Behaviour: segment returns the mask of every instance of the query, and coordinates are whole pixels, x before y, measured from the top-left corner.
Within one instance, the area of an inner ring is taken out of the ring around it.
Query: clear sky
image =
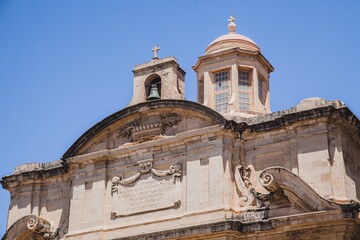
[[[215,1],[204,0],[190,1],[141,1],[137,0],[121,1],[79,1],[0,0],[0,133],[0,176],[10,174],[17,165],[29,162],[46,162],[59,159],[78,137],[93,125],[109,115],[127,106],[132,96],[132,70],[134,65],[150,61],[152,56],[151,48],[157,43],[161,48],[159,57],[175,56],[186,73],[186,98],[196,102],[196,78],[192,68],[209,43],[220,35],[227,33],[227,20],[230,15],[237,15],[237,32],[253,39],[261,48],[262,52],[275,68],[270,81],[272,111],[287,109],[295,105],[305,98],[316,96],[332,100],[337,99],[344,101],[355,114],[360,117],[360,46],[360,1],[309,0],[295,1],[282,0],[266,1],[253,0]],[[5,231],[10,196],[6,190],[0,189],[0,238]]]

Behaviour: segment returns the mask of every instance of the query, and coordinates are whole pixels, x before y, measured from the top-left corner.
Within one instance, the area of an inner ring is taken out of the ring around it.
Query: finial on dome
[[[233,15],[229,17],[228,21],[229,25],[228,23],[228,29],[229,33],[234,33],[236,29],[236,25],[235,22],[236,18],[235,15]]]

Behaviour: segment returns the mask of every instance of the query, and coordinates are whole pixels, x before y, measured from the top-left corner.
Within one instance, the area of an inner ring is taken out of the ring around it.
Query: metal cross
[[[236,17],[237,16],[233,15],[229,17],[228,22],[228,23],[235,22],[236,18]]]
[[[152,50],[153,54],[154,54],[153,59],[159,59],[158,56],[158,52],[160,49],[161,48],[157,45],[156,44]]]

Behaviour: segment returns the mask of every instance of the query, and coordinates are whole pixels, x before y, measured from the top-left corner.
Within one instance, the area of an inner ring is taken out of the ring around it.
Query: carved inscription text
[[[122,176],[115,176],[112,180],[113,185],[112,190],[115,208],[112,214],[112,218],[124,217],[132,215],[180,207],[181,201],[180,203],[181,183],[181,165],[179,164],[172,165],[168,170],[158,170],[152,167],[152,163],[143,163],[139,165],[139,172],[136,173],[128,178],[122,178]]]
[[[177,201],[179,200],[179,194],[177,190],[178,186],[174,180],[173,176],[170,176],[163,178],[148,175],[143,177],[133,186],[119,186],[119,196],[122,207],[121,208],[121,214],[130,214],[135,212],[139,212],[148,211],[171,206]]]

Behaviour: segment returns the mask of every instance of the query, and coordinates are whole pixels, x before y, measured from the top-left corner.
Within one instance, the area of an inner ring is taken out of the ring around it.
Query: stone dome
[[[260,51],[259,47],[254,41],[247,37],[240,34],[234,33],[229,33],[219,37],[212,42],[210,43],[205,52],[205,56],[207,54],[218,52],[229,49],[238,47],[242,49],[253,51]]]
[[[228,29],[228,34],[223,35],[219,37],[212,42],[210,43],[205,52],[205,55],[218,52],[229,49],[236,48],[253,51],[260,51],[259,47],[254,41],[247,37],[240,34],[235,33],[236,27],[235,21],[235,17],[233,16],[227,21],[229,22]]]

